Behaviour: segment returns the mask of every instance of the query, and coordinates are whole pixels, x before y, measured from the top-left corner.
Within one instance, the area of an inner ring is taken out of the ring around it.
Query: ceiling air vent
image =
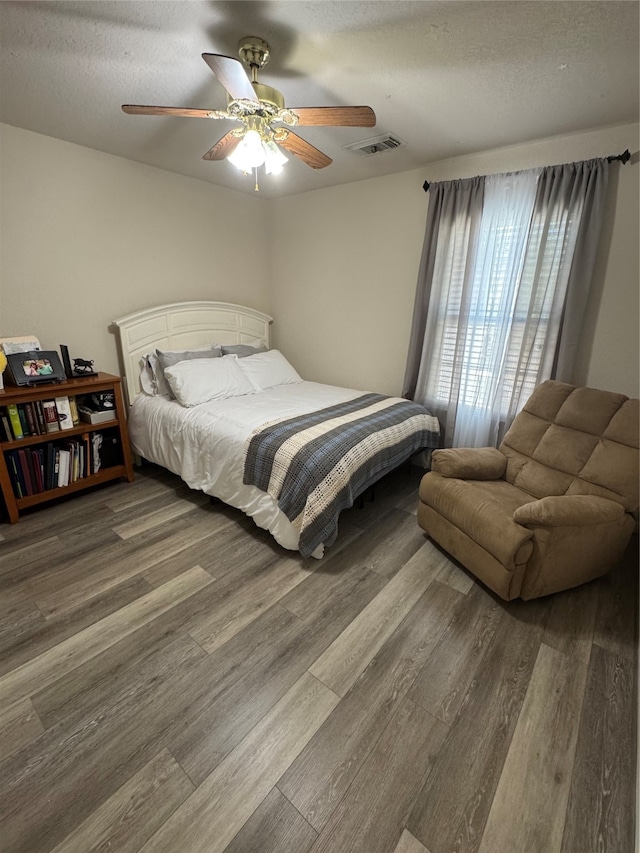
[[[345,149],[366,155],[373,155],[388,151],[394,150],[407,144],[395,134],[388,133],[383,135],[367,139],[359,142],[344,146]]]

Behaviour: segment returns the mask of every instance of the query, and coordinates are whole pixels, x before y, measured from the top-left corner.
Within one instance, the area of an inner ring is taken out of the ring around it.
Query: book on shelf
[[[51,487],[52,489],[57,487],[59,472],[60,449],[56,447],[54,457],[54,468],[51,477]]]
[[[26,496],[26,490],[23,483],[17,451],[13,450],[7,452],[6,456],[8,468],[15,496],[19,498]]]
[[[71,449],[72,455],[72,465],[71,476],[73,483],[77,480],[85,477],[89,474],[86,463],[86,447],[85,436],[82,436],[70,443],[73,445]]]
[[[22,475],[22,480],[25,490],[26,495],[29,496],[33,494],[33,488],[31,479],[26,451],[22,448],[18,450],[18,457],[20,468]]]
[[[66,445],[66,447],[69,453],[69,474],[68,483],[74,483],[77,479],[78,468],[77,467],[78,462],[77,449],[77,442],[71,442]]]
[[[34,401],[34,405],[38,426],[39,434],[43,435],[47,433],[46,424],[44,417],[44,413],[41,400],[36,400],[38,401]]]
[[[37,450],[38,459],[40,476],[40,482],[41,490],[45,492],[46,486],[45,451],[44,447],[40,446]]]
[[[74,425],[71,410],[69,396],[61,396],[54,399],[56,409],[60,428],[63,431],[72,429]]]
[[[82,435],[84,458],[84,466],[85,476],[89,476],[93,473],[91,467],[91,439],[89,433],[85,433]]]
[[[29,435],[38,435],[39,433],[38,427],[36,421],[35,411],[32,402],[26,402],[21,404],[24,411],[28,429]]]
[[[60,431],[60,425],[58,419],[58,415],[55,400],[47,400],[42,403],[47,434]]]
[[[24,407],[22,404],[17,404],[18,415],[20,420],[23,437],[31,434],[28,424]]]
[[[4,411],[0,413],[0,423],[2,430],[2,441],[12,441],[14,438],[9,419],[8,415]]]
[[[63,448],[59,448],[59,464],[57,484],[58,487],[63,487],[69,485],[70,479],[70,450]]]
[[[24,456],[26,463],[28,475],[28,485],[30,489],[30,494],[34,494],[38,493],[38,482],[34,462],[33,453],[31,448],[20,449],[19,453],[24,454]]]
[[[49,442],[44,447],[43,451],[44,455],[43,464],[43,490],[47,491],[53,488],[52,479],[52,473],[54,469],[55,459],[55,446],[53,442]]]
[[[33,448],[29,448],[26,453],[27,457],[33,492],[38,493],[42,491],[40,483],[40,468],[37,450]]]
[[[10,422],[13,435],[15,439],[22,439],[24,435],[21,422],[19,415],[17,404],[9,404],[7,407],[7,411]]]
[[[34,490],[38,493],[44,492],[44,486],[43,453],[42,448],[33,448],[30,450],[34,479]]]
[[[69,398],[69,404],[71,412],[72,420],[74,426],[79,425],[80,421],[78,409],[76,399],[74,395]]]

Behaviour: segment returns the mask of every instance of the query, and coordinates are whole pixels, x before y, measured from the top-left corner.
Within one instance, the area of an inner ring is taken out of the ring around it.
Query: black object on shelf
[[[65,373],[68,378],[73,378],[74,374],[71,365],[68,348],[66,345],[59,345],[60,350]]]

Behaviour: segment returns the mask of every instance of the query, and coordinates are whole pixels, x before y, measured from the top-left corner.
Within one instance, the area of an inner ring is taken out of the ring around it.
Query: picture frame
[[[57,352],[45,350],[33,350],[13,353],[7,355],[7,379],[12,385],[24,386],[58,382],[64,381],[66,376]]]

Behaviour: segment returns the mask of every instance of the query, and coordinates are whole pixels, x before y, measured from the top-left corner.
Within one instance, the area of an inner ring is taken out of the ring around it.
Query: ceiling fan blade
[[[202,57],[230,95],[235,100],[247,100],[257,102],[257,98],[250,81],[240,61],[231,57],[213,54],[203,53]]]
[[[224,136],[201,158],[208,161],[216,161],[225,159],[228,155],[230,155],[242,139],[231,131]]]
[[[277,139],[278,144],[307,163],[311,168],[318,169],[324,168],[332,163],[332,159],[296,134],[289,130],[285,139]]]
[[[179,116],[184,117],[213,118],[219,118],[226,117],[226,115],[222,115],[220,111],[213,110],[170,107],[157,106],[129,105],[122,105],[122,109],[125,113],[133,115]]]
[[[338,106],[336,107],[322,107],[290,108],[298,117],[300,126],[336,126],[373,127],[376,123],[376,117],[374,112],[369,106]]]

